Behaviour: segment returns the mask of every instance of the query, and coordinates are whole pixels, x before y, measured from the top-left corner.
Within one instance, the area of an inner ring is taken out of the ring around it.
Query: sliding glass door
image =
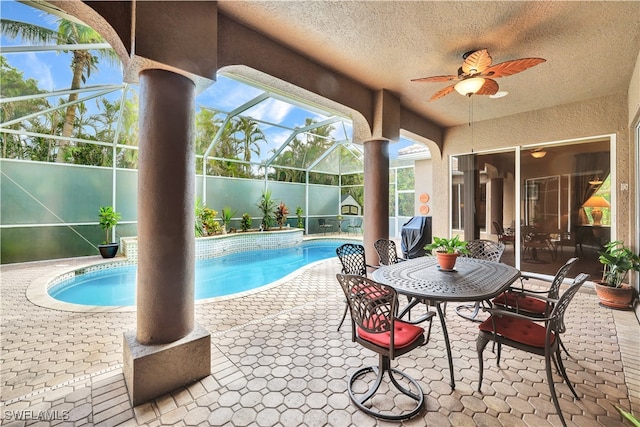
[[[483,239],[502,241],[507,246],[501,261],[515,266],[526,272],[553,275],[570,257],[577,256],[580,260],[569,276],[584,272],[596,278],[602,274],[597,254],[606,242],[611,240],[612,217],[611,206],[610,142],[608,138],[597,141],[522,148],[516,163],[516,150],[454,156],[451,160],[451,221],[453,234],[458,234],[466,240]]]
[[[598,260],[599,252],[605,243],[611,240],[611,209],[610,144],[608,139],[603,141],[575,144],[554,145],[521,150],[520,157],[521,179],[521,234],[521,257],[520,268],[524,271],[553,275],[570,257],[577,256],[580,260],[569,276],[582,272],[589,273],[593,279],[601,276],[601,268]]]
[[[452,172],[451,207],[452,216],[451,221],[454,234],[459,234],[466,240],[483,239],[502,241],[506,247],[501,261],[515,267],[516,257],[516,251],[515,228],[516,224],[515,203],[515,150],[502,152],[485,154],[472,154],[453,157],[451,165]]]

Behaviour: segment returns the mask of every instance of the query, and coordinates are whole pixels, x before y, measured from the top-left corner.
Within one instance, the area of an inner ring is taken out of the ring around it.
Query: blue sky
[[[3,54],[11,66],[18,68],[24,73],[25,78],[32,78],[38,81],[40,88],[48,91],[68,89],[71,81],[71,54],[62,52],[29,52],[27,53],[7,53]],[[243,84],[220,75],[216,82],[196,98],[197,109],[202,106],[223,111],[230,111],[262,93],[261,89]],[[285,102],[271,98],[242,113],[256,119],[279,124],[292,128],[303,126],[306,117],[320,121],[327,117]],[[12,0],[0,0],[0,14],[2,18],[31,23],[53,29],[57,27],[56,18],[41,11]],[[91,73],[85,85],[122,84],[122,73],[119,64],[111,65],[107,61],[102,60],[97,71]],[[289,130],[267,125],[263,130],[269,143],[263,150],[263,157],[267,151],[280,145],[290,134]],[[393,159],[397,156],[397,150],[411,144],[408,140],[395,144],[390,144],[390,154]],[[0,43],[4,46],[23,46],[28,44],[18,40],[14,40],[1,36]],[[342,126],[335,126],[338,128],[334,134],[335,139],[343,140],[345,136]],[[350,138],[351,126],[349,122],[346,127]],[[114,98],[119,94],[113,94]]]

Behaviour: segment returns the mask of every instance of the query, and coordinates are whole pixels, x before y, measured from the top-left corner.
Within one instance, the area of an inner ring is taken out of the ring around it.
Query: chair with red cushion
[[[479,361],[479,380],[478,391],[481,391],[483,376],[483,351],[490,340],[498,344],[497,357],[497,363],[499,367],[502,344],[524,351],[544,356],[547,379],[553,402],[563,425],[566,425],[557,397],[551,369],[552,360],[576,399],[580,399],[567,376],[560,354],[560,335],[565,332],[564,315],[570,302],[589,276],[581,272],[575,279],[572,285],[557,299],[544,298],[553,304],[553,309],[549,315],[543,318],[526,316],[522,314],[497,308],[487,309],[491,314],[489,318],[480,324],[476,345]]]
[[[348,390],[350,398],[359,409],[372,416],[387,420],[401,420],[408,419],[418,414],[424,406],[424,394],[419,384],[407,374],[391,366],[391,360],[427,343],[430,335],[431,321],[425,337],[425,329],[412,323],[396,318],[398,303],[397,293],[394,288],[378,283],[363,276],[337,274],[337,278],[344,292],[350,309],[352,325],[352,341],[356,342],[379,355],[379,362],[377,366],[368,366],[359,369],[350,376],[348,383]],[[382,396],[376,394],[383,381],[386,373],[390,379],[385,384],[390,391],[392,385],[402,394],[389,398],[385,392]],[[385,408],[378,407],[381,402]],[[436,313],[430,313],[432,318]]]
[[[368,268],[376,268],[366,263],[365,250],[364,245],[351,243],[347,243],[340,246],[336,249],[336,253],[342,265],[342,273],[345,274],[367,276],[367,272]],[[337,329],[339,331],[346,318],[348,308],[348,304],[345,303],[345,307],[342,318]]]
[[[552,308],[548,303],[547,299],[541,297],[545,297],[549,299],[558,299],[561,286],[567,275],[573,266],[577,263],[578,259],[574,257],[568,260],[564,265],[560,267],[551,281],[547,280],[543,278],[535,277],[536,280],[545,281],[550,283],[550,287],[545,290],[540,290],[526,289],[524,286],[524,281],[535,278],[524,274],[521,277],[521,288],[512,287],[492,300],[492,303],[505,309],[516,311],[525,314],[533,316],[544,317],[548,316]]]
[[[499,295],[492,300],[493,305],[506,310],[518,312],[532,317],[543,318],[547,317],[554,306],[548,302],[559,299],[560,288],[569,272],[579,259],[574,257],[569,259],[564,265],[559,268],[554,277],[550,282],[550,287],[546,290],[540,290],[526,289],[524,286],[524,281],[534,278],[527,275],[521,275],[521,288],[513,287]],[[561,346],[567,355],[570,355],[564,345],[560,342]],[[549,282],[549,280],[536,277],[536,280]]]

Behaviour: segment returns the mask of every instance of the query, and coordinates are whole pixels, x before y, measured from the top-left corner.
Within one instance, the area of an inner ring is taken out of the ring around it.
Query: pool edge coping
[[[92,313],[119,312],[137,312],[137,306],[96,306],[77,304],[60,301],[49,295],[48,291],[56,279],[64,275],[74,273],[79,270],[102,264],[127,264],[127,258],[121,256],[106,260],[97,260],[93,259],[64,271],[48,274],[35,279],[26,289],[26,297],[28,301],[40,307],[55,310],[69,312]],[[232,294],[210,298],[198,299],[194,301],[194,305],[208,304],[242,297],[264,291],[280,285],[294,276],[300,274],[319,263],[333,261],[336,257],[331,257],[305,265],[275,281],[253,289]],[[303,239],[303,241],[326,240],[352,240],[357,241],[362,239],[345,236],[332,236],[330,237],[311,237]]]

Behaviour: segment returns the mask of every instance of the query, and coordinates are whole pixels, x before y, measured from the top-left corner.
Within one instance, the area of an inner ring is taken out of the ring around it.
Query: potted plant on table
[[[635,293],[635,289],[624,282],[629,270],[640,271],[640,256],[624,246],[622,241],[617,240],[608,243],[604,246],[604,250],[600,252],[599,260],[603,267],[603,275],[601,280],[595,281],[595,289],[602,305],[612,308],[626,309],[631,308]]]
[[[424,247],[425,250],[434,251],[441,269],[445,271],[453,271],[457,258],[461,254],[468,254],[469,252],[467,248],[467,242],[462,240],[457,235],[452,238],[446,238],[434,237],[432,243]]]
[[[106,232],[106,238],[104,242],[97,246],[103,258],[113,258],[117,254],[119,247],[119,242],[110,242],[110,231],[118,222],[121,218],[121,214],[117,212],[111,206],[99,207],[99,221],[100,227]]]

